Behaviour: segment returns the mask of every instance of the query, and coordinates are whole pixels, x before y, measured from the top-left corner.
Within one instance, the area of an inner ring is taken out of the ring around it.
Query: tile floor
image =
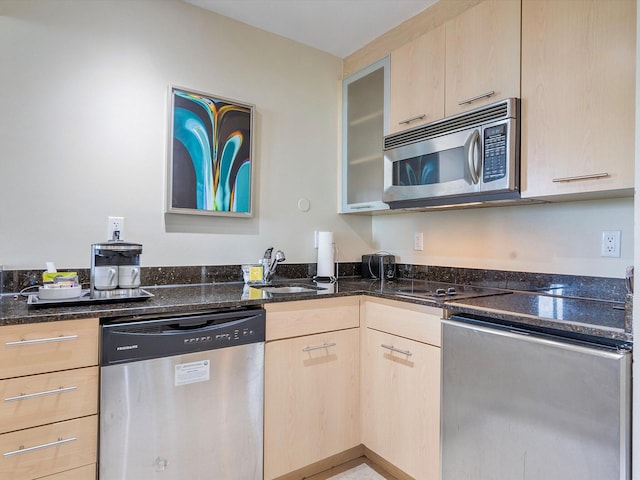
[[[395,478],[366,458],[361,457],[321,473],[308,478],[307,480],[396,480]]]

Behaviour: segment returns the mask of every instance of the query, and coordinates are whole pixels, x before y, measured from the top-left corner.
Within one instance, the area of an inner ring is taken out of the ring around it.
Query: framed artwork
[[[254,106],[225,98],[179,87],[171,86],[169,104],[169,138],[167,184],[167,212],[203,215],[222,215],[244,217],[252,217],[252,182],[254,166],[253,151],[253,118]]]

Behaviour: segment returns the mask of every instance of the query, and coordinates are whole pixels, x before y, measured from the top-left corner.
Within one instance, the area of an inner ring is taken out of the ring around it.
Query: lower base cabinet
[[[439,475],[439,384],[440,348],[367,328],[365,334],[363,379],[362,418],[362,442],[371,450],[404,472],[419,480],[436,480]]]
[[[267,342],[265,348],[265,421],[264,480],[270,480],[295,471],[360,445],[360,364],[359,301],[357,297],[314,300],[267,305]]]
[[[7,325],[0,327],[0,398],[4,399],[0,407],[0,480],[96,480],[98,433],[99,321],[96,317],[83,319]]]
[[[441,309],[388,301],[377,301],[365,299],[363,303],[363,317],[366,328],[362,328],[362,390],[361,397],[362,419],[362,442],[371,451],[416,480],[438,480],[440,473],[440,329]]]
[[[349,459],[343,456],[366,453],[386,467],[399,479],[440,480],[440,350],[442,309],[373,297],[335,297],[335,298],[266,304],[267,318],[265,357],[265,420],[264,479],[300,480]]]

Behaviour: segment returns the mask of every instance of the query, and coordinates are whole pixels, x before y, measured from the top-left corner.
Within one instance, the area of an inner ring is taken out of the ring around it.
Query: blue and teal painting
[[[251,119],[252,111],[251,107],[218,99],[201,94],[173,89],[173,127],[171,207],[178,209],[191,209],[214,212],[251,213]]]

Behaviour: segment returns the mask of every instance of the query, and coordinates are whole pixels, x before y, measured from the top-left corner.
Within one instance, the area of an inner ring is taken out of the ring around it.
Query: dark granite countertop
[[[618,302],[613,302],[516,292],[510,292],[492,296],[470,298],[449,303],[447,307],[448,314],[465,313],[494,318],[503,322],[564,331],[628,341],[632,340],[630,325],[626,325],[625,305]]]
[[[632,340],[630,325],[625,314],[624,303],[575,298],[500,289],[485,289],[477,295],[487,295],[457,300],[449,298],[430,298],[405,295],[398,291],[406,289],[407,282],[382,282],[354,277],[341,279],[335,284],[319,284],[324,289],[306,293],[284,294],[271,294],[237,282],[208,283],[170,286],[142,287],[154,297],[139,301],[115,303],[92,303],[73,306],[31,307],[27,305],[26,298],[13,295],[0,295],[0,326],[7,325],[93,317],[108,318],[148,315],[176,314],[264,305],[270,302],[301,300],[326,297],[363,294],[448,309],[448,313],[469,313],[479,315],[490,315],[498,319],[511,322],[622,340]],[[291,280],[296,284],[313,284],[308,280]],[[411,281],[411,286],[420,287],[420,281]]]
[[[0,296],[0,326],[5,325],[53,321],[93,317],[108,318],[147,315],[178,314],[221,309],[232,309],[260,305],[271,302],[298,300],[330,296],[361,294],[363,288],[358,288],[358,283],[344,282],[319,290],[307,293],[283,294],[271,294],[248,286],[240,282],[222,282],[201,284],[141,287],[154,296],[143,300],[101,303],[82,302],[81,304],[68,306],[62,305],[33,307],[28,305],[25,297],[13,294]],[[308,280],[289,282],[295,284],[314,284]]]

